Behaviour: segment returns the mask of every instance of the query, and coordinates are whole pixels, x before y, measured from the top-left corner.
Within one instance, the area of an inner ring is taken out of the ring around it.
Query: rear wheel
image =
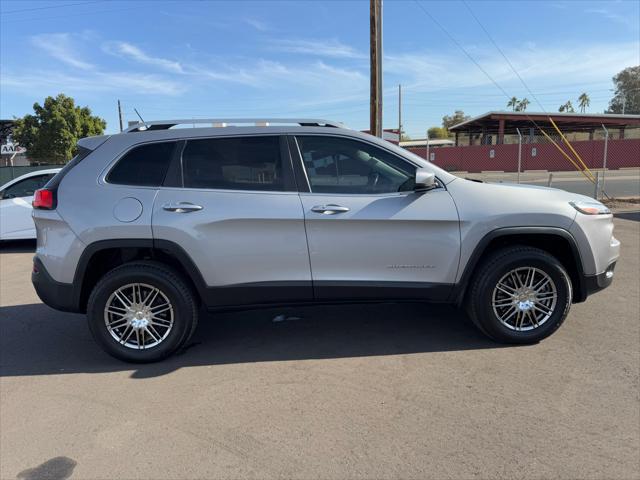
[[[132,362],[153,362],[169,356],[181,347],[191,336],[197,323],[198,310],[192,291],[177,273],[163,265],[150,262],[139,262],[118,267],[105,275],[94,288],[89,299],[87,314],[90,329],[95,339],[107,353],[122,360]]]
[[[570,279],[563,265],[554,257],[542,250],[530,247],[511,247],[496,252],[489,257],[479,268],[472,283],[467,305],[469,315],[478,328],[493,339],[508,343],[535,343],[549,336],[561,325],[568,314],[571,305],[572,293]]]

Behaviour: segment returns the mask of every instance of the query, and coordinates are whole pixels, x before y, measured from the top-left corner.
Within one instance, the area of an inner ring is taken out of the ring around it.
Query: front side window
[[[279,191],[284,190],[283,174],[279,136],[262,136],[260,137],[241,137],[189,140],[182,154],[183,187],[190,188],[244,190],[256,190]]]
[[[297,136],[297,140],[312,192],[318,193],[365,194],[375,194],[394,193],[413,190],[416,167],[392,154],[381,149],[363,142],[345,138],[325,136]]]
[[[8,187],[5,190],[2,194],[2,199],[7,199],[33,196],[36,190],[43,188],[48,181],[55,175],[53,174],[48,174],[44,175],[40,175],[27,178]]]
[[[162,185],[170,162],[177,146],[177,142],[162,142],[142,145],[135,147],[124,156],[109,173],[106,179],[109,183],[124,185],[145,186],[156,187]]]

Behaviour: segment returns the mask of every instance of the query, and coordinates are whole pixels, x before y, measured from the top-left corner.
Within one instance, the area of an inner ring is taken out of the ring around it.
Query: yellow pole
[[[557,126],[551,117],[548,117],[551,123],[559,134],[564,142],[569,148],[573,153],[582,166],[583,166],[584,170],[588,172],[589,176],[591,176],[594,181],[595,179],[592,173],[572,146]]]
[[[586,174],[575,161],[550,137],[544,130],[540,129],[543,134],[560,152],[568,161],[589,180],[593,183],[595,183],[595,179]]]

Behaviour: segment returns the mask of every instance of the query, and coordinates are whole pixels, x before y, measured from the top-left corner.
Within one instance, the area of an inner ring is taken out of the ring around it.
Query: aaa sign
[[[0,147],[0,154],[5,155],[10,155],[22,153],[26,152],[26,148],[25,148],[13,143],[8,143],[6,144],[2,144]]]

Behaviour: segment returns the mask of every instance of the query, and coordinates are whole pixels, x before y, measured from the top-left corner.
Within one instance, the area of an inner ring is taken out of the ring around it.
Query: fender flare
[[[188,280],[192,281],[201,299],[204,298],[206,290],[206,284],[201,272],[186,251],[179,245],[172,241],[147,238],[132,238],[126,239],[100,240],[87,245],[81,255],[76,267],[73,280],[74,290],[74,304],[78,306],[78,310],[82,309],[82,297],[87,270],[89,264],[94,255],[102,251],[110,249],[135,248],[166,251],[176,259],[189,276]]]
[[[520,226],[516,227],[504,227],[493,230],[487,233],[478,243],[475,247],[464,268],[463,272],[453,290],[451,299],[454,304],[461,305],[469,283],[484,253],[491,242],[499,238],[503,238],[518,235],[548,235],[560,237],[568,242],[577,272],[577,277],[578,285],[574,287],[575,302],[579,302],[584,300],[584,273],[582,259],[575,239],[569,231],[560,227],[542,226]]]

